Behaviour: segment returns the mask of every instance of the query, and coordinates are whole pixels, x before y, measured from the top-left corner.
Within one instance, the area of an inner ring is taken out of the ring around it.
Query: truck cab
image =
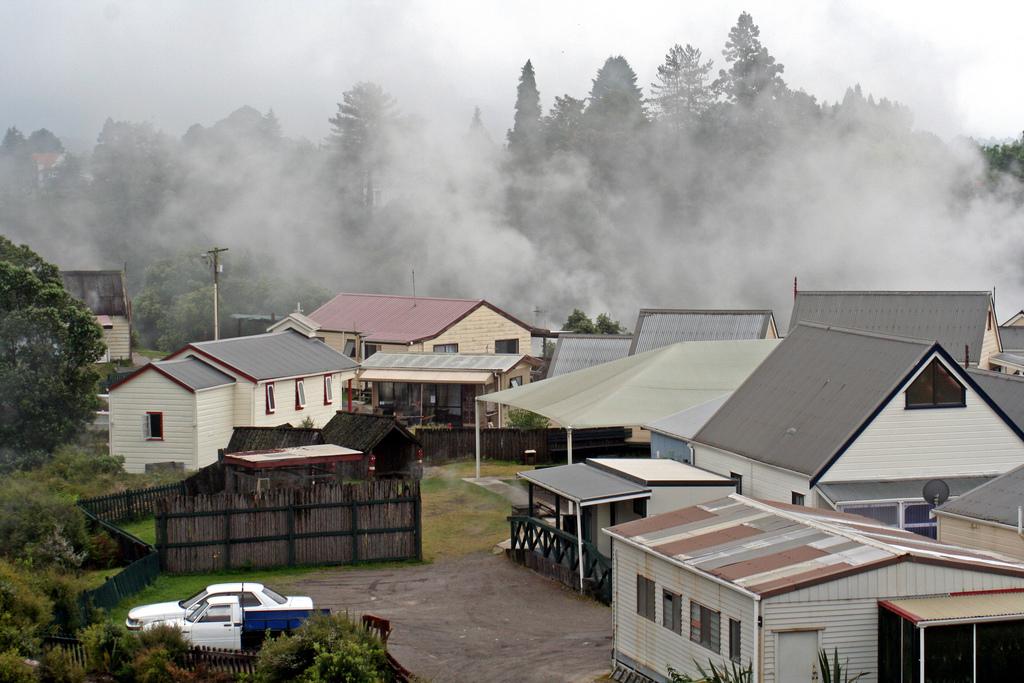
[[[226,649],[242,649],[241,638],[243,627],[243,611],[237,596],[212,596],[203,602],[198,603],[187,612],[181,625],[184,637],[195,645]]]

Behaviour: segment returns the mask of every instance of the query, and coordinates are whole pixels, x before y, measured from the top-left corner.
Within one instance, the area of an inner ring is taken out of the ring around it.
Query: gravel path
[[[371,613],[391,620],[393,629],[389,649],[404,666],[425,679],[440,682],[474,681],[563,682],[592,681],[608,672],[612,645],[612,621],[610,608],[578,596],[557,583],[510,562],[504,556],[480,553],[432,564],[381,570],[327,570],[306,576],[289,588],[312,597],[316,606],[348,611],[356,615]]]

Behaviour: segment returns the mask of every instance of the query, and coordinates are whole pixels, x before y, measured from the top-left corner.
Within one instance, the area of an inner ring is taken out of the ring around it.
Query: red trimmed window
[[[265,386],[265,395],[266,399],[265,404],[266,414],[272,414],[276,411],[275,388],[274,383],[267,383]]]
[[[329,374],[324,376],[324,405],[329,405],[333,403],[333,376]]]
[[[295,382],[295,406],[296,410],[300,410],[304,408],[306,404],[306,398],[304,388],[304,380],[298,378]]]
[[[164,437],[163,428],[163,412],[147,412],[144,417],[144,435],[146,440],[162,441]]]

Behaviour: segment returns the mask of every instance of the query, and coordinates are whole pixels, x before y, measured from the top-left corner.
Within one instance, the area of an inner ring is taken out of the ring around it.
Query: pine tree
[[[728,71],[720,70],[716,83],[733,102],[750,107],[763,94],[776,98],[785,92],[786,86],[780,75],[784,69],[760,42],[759,35],[759,27],[754,23],[750,14],[743,12],[739,17],[736,25],[730,31],[723,54],[727,63],[731,65]]]
[[[332,129],[330,140],[345,167],[354,175],[354,185],[363,205],[368,208],[374,206],[376,176],[387,160],[389,136],[399,120],[395,99],[376,83],[362,82],[343,94],[343,102],[339,103],[337,114],[329,119]]]
[[[665,62],[657,68],[657,82],[651,84],[652,101],[657,108],[659,119],[667,123],[677,132],[695,123],[711,106],[718,97],[718,89],[709,77],[713,64],[713,59],[702,63],[702,54],[700,50],[688,44],[684,48],[676,43],[666,55]]]
[[[529,163],[536,161],[540,154],[542,139],[540,95],[536,85],[535,74],[531,61],[529,60],[523,65],[518,85],[513,128],[508,131],[507,135],[509,150],[518,161]]]
[[[609,57],[599,70],[593,82],[587,107],[584,113],[585,120],[592,129],[608,131],[624,131],[633,129],[647,121],[641,89],[636,84],[637,76],[625,58],[621,56]]]
[[[543,121],[545,146],[549,152],[560,151],[579,151],[583,119],[583,114],[585,107],[585,101],[566,95],[560,97],[556,96],[554,104],[549,113]]]

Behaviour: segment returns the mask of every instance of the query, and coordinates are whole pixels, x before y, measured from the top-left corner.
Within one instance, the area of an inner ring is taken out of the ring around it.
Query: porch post
[[[926,683],[925,672],[925,627],[919,627],[920,641],[919,654],[920,662],[919,683]]]
[[[528,486],[528,516],[532,518],[534,515],[534,492],[533,483],[529,481]]]
[[[580,584],[580,592],[583,592],[584,569],[583,550],[582,527],[582,505],[578,500],[576,503],[576,519],[577,535],[578,557],[578,565]]]
[[[571,425],[566,428],[567,436],[567,444],[568,464],[572,465],[573,461],[573,450],[572,435],[573,429]]]
[[[561,498],[557,493],[555,496],[555,525],[557,529],[561,530],[562,526],[561,525],[560,513],[561,505]]]
[[[475,400],[475,408],[474,412],[475,422],[475,475],[478,480],[481,475],[481,456],[480,415],[480,404],[479,400]]]

